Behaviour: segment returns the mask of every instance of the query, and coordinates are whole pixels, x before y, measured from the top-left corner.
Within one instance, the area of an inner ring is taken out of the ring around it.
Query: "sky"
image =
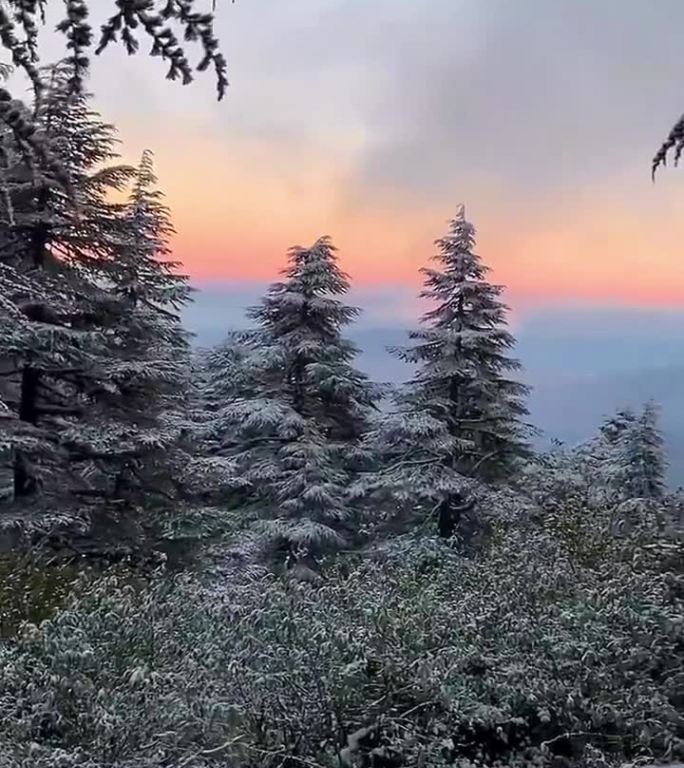
[[[592,376],[679,365],[684,353],[684,169],[664,168],[651,183],[650,160],[684,107],[681,76],[684,71],[684,2],[677,0],[239,0],[217,0],[217,32],[227,57],[231,84],[224,102],[216,102],[211,74],[201,75],[189,88],[165,81],[161,61],[109,50],[94,62],[91,83],[97,109],[120,129],[124,158],[134,160],[145,147],[155,151],[158,174],[178,231],[173,250],[200,290],[185,319],[206,341],[220,338],[224,329],[244,323],[243,312],[276,277],[290,245],[308,245],[321,235],[331,236],[353,281],[352,299],[366,310],[357,330],[370,349],[381,348],[377,339],[413,325],[422,308],[416,297],[420,273],[460,202],[478,230],[478,251],[505,290],[524,363],[541,376]],[[44,45],[47,58],[59,56],[61,47],[49,34]],[[367,365],[382,368],[380,351]]]
[[[397,316],[411,315],[418,273],[460,201],[479,230],[478,249],[518,311],[559,302],[673,309],[684,302],[684,174],[667,168],[652,185],[649,160],[684,106],[679,77],[684,69],[684,4],[677,0],[404,0],[218,0],[217,31],[228,59],[231,85],[225,100],[217,104],[209,73],[188,88],[165,81],[162,62],[109,50],[94,63],[91,85],[101,112],[119,127],[125,156],[133,159],[146,146],[155,151],[159,176],[173,211],[178,234],[173,247],[197,283],[261,284],[274,279],[289,245],[310,243],[323,234],[331,235],[358,290],[386,297],[389,286],[396,287]]]

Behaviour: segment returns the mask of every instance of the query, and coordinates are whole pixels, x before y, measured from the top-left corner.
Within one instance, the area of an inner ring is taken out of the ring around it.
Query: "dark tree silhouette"
[[[113,13],[102,26],[98,34],[94,33],[89,18],[90,7],[94,5],[94,0],[63,0],[65,9],[57,28],[65,37],[69,60],[73,70],[73,88],[81,89],[93,50],[97,55],[112,43],[121,43],[129,54],[137,53],[140,44],[139,35],[151,41],[150,55],[162,58],[168,65],[167,77],[174,80],[180,78],[184,84],[192,82],[194,70],[203,71],[212,67],[216,74],[218,97],[222,99],[227,87],[226,64],[214,32],[214,16],[215,0],[209,6],[209,0],[106,0]],[[10,54],[14,66],[24,71],[39,91],[42,87],[39,72],[38,29],[45,21],[45,12],[48,4],[54,4],[58,0],[8,0],[0,6],[0,43]],[[174,30],[180,26],[185,41],[198,44],[201,50],[201,58],[195,65],[191,64],[185,49]],[[103,0],[98,0],[98,6],[104,5]],[[206,6],[207,10],[200,10],[200,6]]]
[[[684,150],[684,115],[682,115],[672,128],[668,136],[659,149],[652,161],[652,178],[654,178],[659,167],[667,165],[667,160],[670,153],[674,152],[674,165],[677,166]]]
[[[69,92],[82,95],[92,53],[99,54],[110,45],[121,43],[130,56],[138,52],[141,38],[151,42],[150,55],[161,58],[168,64],[166,78],[188,84],[193,80],[194,72],[214,69],[218,98],[222,99],[228,86],[226,62],[214,32],[214,18],[215,0],[97,0],[98,9],[111,7],[112,13],[96,34],[90,22],[90,8],[95,6],[95,0],[61,0],[65,8],[56,29],[65,37],[67,52],[64,62],[71,70]],[[45,11],[59,0],[5,0],[0,6],[0,45],[9,55],[12,65],[0,64],[0,81],[7,77],[12,68],[25,73],[32,84],[36,109],[40,105],[47,86],[44,80],[38,47],[38,30],[46,22]],[[20,99],[15,99],[7,89],[0,87],[0,123],[24,156],[27,165],[33,165],[34,160],[53,167],[56,175],[61,175],[58,161],[35,120],[35,116]],[[181,30],[184,41],[200,48],[200,60],[192,64],[176,30]],[[6,143],[0,140],[0,167],[7,162]],[[67,177],[59,179],[65,189],[70,185]]]

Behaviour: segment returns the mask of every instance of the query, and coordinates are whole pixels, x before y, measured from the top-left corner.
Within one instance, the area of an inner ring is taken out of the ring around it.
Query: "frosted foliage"
[[[186,281],[168,258],[168,239],[172,231],[167,210],[155,185],[151,156],[146,152],[138,169],[117,164],[115,131],[90,109],[87,94],[69,95],[69,83],[73,70],[66,64],[45,70],[46,88],[35,114],[70,177],[71,191],[66,193],[50,164],[40,163],[28,176],[21,155],[11,155],[6,174],[7,201],[0,226],[0,313],[0,394],[14,416],[4,427],[13,446],[13,496],[54,510],[56,496],[63,508],[76,510],[105,502],[134,504],[144,496],[148,503],[176,492],[168,468],[175,462],[175,450],[186,429],[176,414],[183,408],[190,375],[188,343],[177,312],[190,296]],[[118,203],[116,195],[129,187],[128,199]]]
[[[506,326],[507,308],[500,299],[502,288],[487,282],[488,269],[475,252],[475,231],[461,207],[446,236],[437,241],[437,269],[423,268],[424,288],[420,296],[433,302],[433,307],[423,316],[421,329],[411,332],[412,345],[396,352],[403,359],[416,365],[416,374],[400,398],[403,413],[426,412],[443,423],[453,439],[452,449],[445,458],[453,468],[464,474],[485,478],[497,477],[510,471],[517,458],[526,455],[529,430],[524,423],[526,387],[512,376],[521,366],[509,353],[515,342]]]
[[[656,172],[661,166],[665,166],[671,154],[673,158],[673,165],[678,166],[682,155],[684,151],[684,114],[676,122],[665,140],[659,148],[652,161],[652,178],[655,179]]]
[[[657,406],[650,402],[645,404],[640,415],[627,412],[628,418],[618,423],[618,428],[613,430],[613,437],[608,454],[610,480],[620,498],[627,499],[633,498],[656,499],[661,498],[664,492],[666,463],[663,441],[659,426],[659,414]],[[625,413],[618,414],[624,418]]]
[[[475,252],[475,231],[461,207],[446,236],[437,241],[436,268],[423,269],[424,287],[421,296],[433,304],[423,317],[421,328],[410,333],[411,345],[393,351],[416,368],[412,381],[395,391],[393,412],[381,418],[364,440],[367,453],[375,458],[372,468],[363,472],[353,486],[354,494],[372,504],[389,503],[400,516],[412,505],[424,512],[434,511],[439,503],[457,504],[459,496],[475,494],[481,481],[500,481],[517,469],[528,454],[529,427],[525,424],[527,388],[513,377],[520,364],[508,354],[515,343],[506,326],[507,307],[500,301],[501,288],[486,281],[488,270]]]
[[[637,509],[633,502],[649,504],[660,503],[664,498],[665,490],[664,473],[667,465],[663,447],[663,441],[658,422],[658,407],[649,401],[640,413],[628,408],[619,410],[615,415],[605,420],[596,436],[587,442],[571,448],[559,447],[551,453],[537,457],[523,466],[514,484],[540,504],[559,507],[568,499],[580,500],[589,507],[611,506],[620,517],[619,509]]]
[[[258,509],[258,518],[269,523],[259,526],[279,548],[306,546],[318,551],[341,543],[353,529],[349,487],[354,466],[365,458],[360,442],[380,391],[354,367],[355,348],[341,333],[359,312],[341,301],[349,288],[348,278],[338,267],[335,249],[327,238],[321,238],[310,248],[291,248],[282,281],[271,286],[262,301],[248,313],[257,326],[250,332],[229,334],[225,342],[204,356],[200,374],[205,410],[200,432],[211,453],[232,458],[249,488],[248,501]]]
[[[370,470],[361,473],[353,487],[353,492],[361,498],[369,498],[371,506],[389,500],[394,501],[398,509],[404,504],[410,502],[434,504],[446,497],[473,487],[474,483],[454,469],[448,457],[458,453],[462,447],[459,442],[449,431],[444,422],[425,411],[391,414],[379,420],[366,437],[366,448],[369,455],[376,457],[376,462]]]
[[[130,583],[123,575],[82,581],[63,611],[40,625],[25,624],[15,642],[0,644],[0,764],[9,768],[152,768],[187,765],[271,768],[279,763],[330,767],[363,765],[456,766],[615,768],[644,754],[663,763],[684,756],[684,726],[681,713],[682,543],[659,533],[647,516],[639,528],[618,539],[610,534],[610,508],[590,511],[573,502],[536,520],[496,523],[488,549],[475,557],[460,557],[447,545],[426,537],[393,542],[364,558],[339,557],[316,583],[296,583],[244,568],[216,581],[158,574],[148,584]],[[303,519],[290,535],[307,544],[325,534]]]
[[[357,351],[353,345],[341,336],[342,329],[358,315],[358,309],[344,305],[341,299],[349,288],[348,278],[339,268],[335,249],[327,238],[321,238],[310,248],[295,247],[288,254],[289,263],[284,272],[285,280],[272,286],[260,304],[249,312],[263,333],[263,383],[266,391],[287,399],[295,410],[304,416],[315,419],[318,426],[333,438],[354,439],[363,431],[368,409],[378,396],[376,390],[353,365]]]
[[[115,165],[101,166],[115,158],[113,130],[88,109],[86,95],[70,101],[67,97],[68,68],[61,66],[46,70],[47,90],[37,108],[36,117],[69,172],[78,206],[64,193],[51,163],[41,162],[29,174],[20,154],[10,153],[5,173],[6,203],[0,222],[0,313],[0,362],[4,375],[0,381],[0,388],[15,417],[10,428],[14,445],[14,495],[31,496],[41,489],[48,494],[71,486],[75,479],[69,465],[70,447],[63,437],[77,423],[101,421],[101,400],[111,392],[111,383],[105,380],[100,362],[106,354],[108,320],[116,302],[90,272],[97,259],[110,259],[115,251],[117,206],[107,200],[130,176],[130,169]]]
[[[179,310],[190,299],[187,278],[179,273],[177,264],[169,259],[169,239],[173,233],[169,213],[157,188],[151,153],[145,152],[135,172],[131,192],[119,215],[117,245],[113,260],[104,260],[97,265],[99,277],[115,300],[115,308],[110,319],[110,334],[106,358],[100,365],[112,389],[107,399],[106,423],[102,425],[98,439],[108,441],[99,446],[92,444],[82,451],[86,457],[95,453],[105,470],[108,492],[133,498],[156,491],[167,497],[175,494],[174,463],[182,465],[188,462],[180,447],[182,434],[187,427],[180,415],[186,406],[191,370],[188,336],[181,326]]]
[[[72,92],[81,92],[93,50],[97,55],[110,45],[120,43],[130,55],[139,50],[140,36],[152,43],[151,55],[161,58],[168,66],[166,77],[173,80],[180,79],[184,84],[192,81],[194,69],[205,70],[211,67],[215,72],[219,99],[224,95],[227,85],[225,60],[220,50],[213,28],[214,18],[195,0],[158,1],[120,0],[98,3],[98,11],[107,7],[111,14],[96,35],[89,18],[90,10],[95,4],[86,0],[64,0],[63,15],[56,28],[64,37],[69,56],[68,62],[72,71],[69,85]],[[14,65],[28,75],[36,91],[41,92],[39,70],[39,29],[45,22],[46,0],[6,0],[0,11],[0,42]],[[201,56],[195,67],[189,60],[177,32],[177,26],[181,28],[185,42],[191,41],[200,47]]]

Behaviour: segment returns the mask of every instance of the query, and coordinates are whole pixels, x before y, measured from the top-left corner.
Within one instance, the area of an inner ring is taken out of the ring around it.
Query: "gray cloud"
[[[486,0],[330,0],[272,3],[255,0],[222,9],[221,22],[230,56],[234,86],[226,106],[211,107],[211,131],[221,133],[227,142],[235,131],[270,140],[322,147],[348,171],[350,190],[339,190],[341,198],[372,199],[383,187],[419,202],[445,199],[446,193],[469,197],[473,188],[493,189],[529,204],[529,198],[545,194],[544,204],[559,204],[611,176],[619,179],[620,193],[643,194],[647,188],[650,158],[684,104],[679,81],[684,68],[684,4],[679,0]],[[359,137],[351,158],[343,145],[345,135]]]
[[[158,130],[183,132],[182,121],[189,116],[194,128],[228,144],[239,134],[287,144],[321,147],[348,169],[353,195],[373,195],[379,186],[406,192],[418,201],[456,190],[466,196],[474,183],[486,183],[509,195],[552,194],[560,204],[563,194],[587,187],[608,175],[629,173],[627,183],[647,186],[649,158],[684,104],[679,81],[684,68],[684,3],[677,0],[417,0],[252,0],[218,4],[218,30],[228,55],[232,85],[225,103],[214,103],[212,78],[203,75],[191,89],[164,82],[161,62],[110,52],[94,67],[93,88],[104,111],[114,119],[126,119],[133,111],[151,135]],[[62,49],[47,35],[47,56],[57,56]],[[351,157],[344,137],[357,137]]]
[[[439,191],[478,177],[497,180],[511,192],[535,193],[591,184],[598,177],[640,167],[646,182],[650,157],[678,111],[684,107],[679,79],[684,68],[684,51],[680,31],[684,25],[684,4],[675,0],[556,0],[544,3],[537,0],[490,0],[486,3],[417,3],[413,22],[397,39],[390,34],[373,49],[372,57],[386,76],[377,81],[367,111],[371,139],[360,164],[360,180],[365,183],[380,183]],[[478,14],[478,24],[470,24],[474,39],[464,45],[458,34],[463,13]]]

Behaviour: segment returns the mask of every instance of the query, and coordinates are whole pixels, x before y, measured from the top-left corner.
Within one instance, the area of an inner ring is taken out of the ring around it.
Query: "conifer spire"
[[[233,338],[210,356],[207,391],[213,413],[208,432],[220,455],[234,459],[239,475],[252,487],[251,499],[258,509],[258,526],[277,549],[292,552],[303,547],[313,552],[340,545],[353,528],[348,486],[370,412],[378,398],[378,390],[354,365],[356,348],[342,333],[360,312],[342,301],[350,286],[349,277],[340,269],[335,248],[328,237],[321,237],[308,249],[298,246],[290,249],[282,280],[271,285],[263,299],[248,312],[257,325],[254,330]],[[218,384],[229,376],[236,386],[227,388]],[[217,400],[223,391],[229,400],[221,405]]]
[[[451,221],[448,234],[436,241],[438,250],[434,258],[438,268],[423,268],[424,287],[420,295],[434,304],[424,315],[420,329],[409,333],[413,344],[397,352],[403,359],[416,365],[417,371],[402,399],[405,407],[413,411],[422,410],[443,423],[456,442],[450,460],[452,467],[466,475],[489,478],[505,475],[517,458],[526,455],[528,428],[522,421],[527,412],[524,401],[529,389],[512,375],[520,369],[520,363],[509,354],[516,342],[506,326],[508,309],[501,299],[502,287],[487,281],[488,270],[475,250],[475,227],[465,218],[465,206],[461,205]]]

